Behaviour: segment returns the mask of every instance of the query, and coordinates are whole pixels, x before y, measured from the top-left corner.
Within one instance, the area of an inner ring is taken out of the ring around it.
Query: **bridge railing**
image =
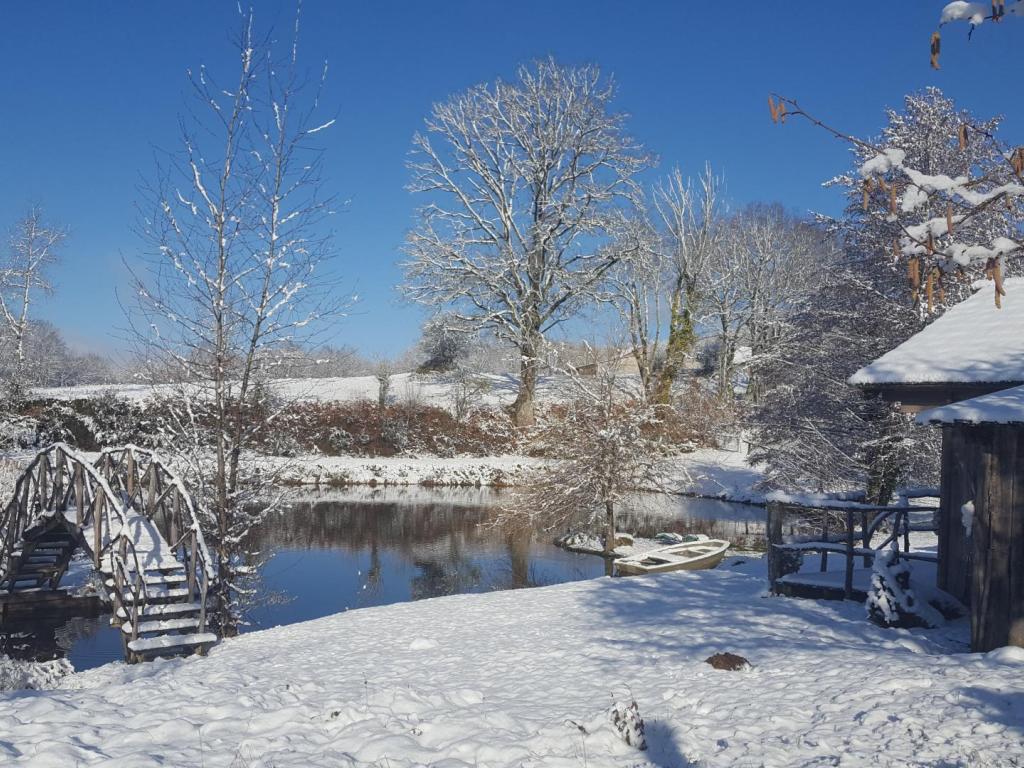
[[[184,565],[190,594],[197,595],[200,607],[200,633],[206,629],[206,600],[216,571],[202,533],[199,516],[202,511],[174,472],[169,469],[165,461],[153,452],[133,445],[103,451],[96,466],[115,490],[121,493],[127,506],[133,507],[155,524],[177,560]]]
[[[112,543],[128,531],[127,518],[118,499],[103,476],[93,467],[88,458],[63,443],[56,443],[39,452],[16,482],[14,493],[0,518],[0,582],[13,577],[19,566],[26,531],[59,515],[80,535],[91,553],[97,568],[102,568],[104,556],[109,555]],[[126,539],[121,557],[138,565],[138,554],[132,541]]]

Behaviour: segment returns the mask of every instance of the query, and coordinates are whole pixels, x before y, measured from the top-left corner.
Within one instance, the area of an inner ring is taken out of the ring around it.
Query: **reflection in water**
[[[509,533],[488,525],[488,508],[502,500],[502,493],[488,489],[438,489],[410,488],[365,488],[297,493],[290,509],[269,518],[248,544],[268,554],[261,568],[263,601],[251,612],[249,630],[308,620],[352,609],[454,594],[521,588],[606,576],[611,564],[600,557],[571,553],[552,545],[553,534],[524,531]],[[711,500],[644,494],[632,498],[620,517],[620,527],[642,537],[662,532],[703,533],[749,546],[764,538],[764,512],[760,508]],[[33,626],[42,633],[14,640],[39,657],[67,654],[77,670],[123,659],[119,631],[108,626],[106,616],[95,619],[78,619],[48,628]]]

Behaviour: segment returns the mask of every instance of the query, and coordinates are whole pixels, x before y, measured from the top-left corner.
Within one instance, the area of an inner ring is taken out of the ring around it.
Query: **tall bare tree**
[[[640,146],[625,133],[626,116],[610,110],[614,89],[595,67],[568,68],[549,59],[519,68],[515,83],[482,84],[433,107],[424,133],[415,135],[410,189],[428,198],[408,239],[405,292],[412,300],[429,305],[453,304],[460,321],[490,331],[519,351],[521,380],[513,410],[516,423],[523,426],[534,422],[534,396],[545,335],[593,295],[601,278],[614,263],[614,254],[597,246],[606,235],[608,212],[621,200],[637,193],[634,175],[651,162]]]
[[[637,365],[642,391],[646,399],[652,399],[664,364],[664,351],[661,347],[664,316],[666,265],[658,236],[642,207],[638,206],[632,211],[624,213],[615,227],[616,234],[610,248],[614,250],[615,266],[608,272],[603,297],[616,311],[629,342],[629,349]]]
[[[61,227],[45,223],[41,208],[33,207],[17,224],[11,234],[6,258],[0,264],[0,314],[4,322],[4,353],[11,361],[3,367],[8,372],[6,384],[9,398],[18,399],[23,393],[28,381],[26,342],[28,338],[31,324],[31,307],[38,294],[51,292],[52,288],[47,271],[57,262],[60,248],[67,238],[67,231]]]
[[[298,15],[291,43],[284,56],[277,56],[271,43],[255,38],[252,13],[243,14],[236,44],[237,68],[231,82],[222,84],[204,67],[188,73],[195,97],[194,118],[182,121],[182,148],[161,170],[153,194],[155,215],[143,223],[153,247],[145,271],[136,270],[137,313],[134,320],[148,355],[164,375],[171,369],[182,383],[180,393],[167,403],[169,429],[181,461],[189,466],[210,513],[208,537],[215,543],[218,572],[215,588],[221,632],[236,631],[251,569],[245,551],[244,538],[269,508],[258,501],[275,478],[245,463],[253,444],[270,428],[278,412],[265,380],[280,356],[286,355],[335,308],[329,296],[330,280],[321,273],[331,245],[322,228],[330,209],[320,190],[321,153],[315,138],[335,121],[319,118],[322,76],[312,84],[313,94],[304,91],[305,76],[298,63]]]
[[[664,362],[659,372],[655,398],[662,403],[669,403],[672,386],[678,377],[688,355],[692,355],[697,338],[696,326],[704,299],[703,293],[711,263],[723,237],[721,190],[722,183],[707,165],[696,186],[677,168],[654,190],[654,206],[662,228],[663,260],[668,268],[669,296],[669,325]]]

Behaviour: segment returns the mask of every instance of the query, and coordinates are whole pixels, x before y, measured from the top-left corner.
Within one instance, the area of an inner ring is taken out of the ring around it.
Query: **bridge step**
[[[142,618],[182,616],[199,613],[201,609],[200,604],[195,602],[184,603],[157,604],[150,604],[142,607],[140,614]],[[125,621],[129,620],[130,616],[129,612],[124,608],[119,608],[116,614],[120,620]]]
[[[26,532],[23,538],[27,541],[34,543],[38,546],[57,546],[64,547],[73,546],[77,541],[75,537],[68,533],[60,531],[49,531],[37,536],[33,536]]]
[[[216,643],[217,639],[216,635],[212,633],[198,633],[185,635],[165,635],[149,638],[141,638],[128,643],[129,651],[140,656],[149,656],[165,654],[174,654],[208,647]]]
[[[27,562],[19,565],[18,574],[27,576],[31,575],[46,574],[51,574],[64,569],[59,563],[39,563]]]
[[[22,565],[53,565],[63,560],[63,558],[55,556],[46,556],[30,555],[22,561]]]
[[[33,547],[30,551],[30,555],[46,555],[63,556],[69,551],[70,547],[62,547],[47,545]]]
[[[196,630],[199,626],[199,619],[196,617],[192,618],[169,619],[158,621],[145,621],[140,623],[138,627],[138,634],[143,635],[158,633],[166,633],[184,630]],[[133,632],[130,623],[124,623],[121,628],[123,633],[129,635]]]
[[[140,597],[145,600],[147,604],[164,604],[178,601],[184,598],[191,598],[191,592],[186,588],[177,588],[147,587],[146,595]],[[141,601],[136,599],[136,596],[129,593],[124,595],[124,602],[131,605]],[[116,598],[111,592],[108,598],[112,601]]]
[[[145,580],[148,587],[164,587],[172,585],[183,585],[187,583],[187,575],[183,573],[177,573],[163,574],[165,573],[154,574],[146,573]],[[115,583],[113,578],[107,578],[104,583],[107,587],[112,589]],[[133,574],[129,574],[129,578],[133,578]]]

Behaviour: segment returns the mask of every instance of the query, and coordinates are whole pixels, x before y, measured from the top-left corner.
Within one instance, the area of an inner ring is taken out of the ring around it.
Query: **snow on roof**
[[[924,424],[955,423],[978,424],[985,423],[1008,424],[1024,424],[1024,386],[1019,386],[950,404],[923,412],[917,416],[918,423]]]
[[[940,383],[1024,382],[1024,277],[1004,280],[1006,295],[1002,301],[1002,309],[995,307],[992,283],[987,283],[971,297],[952,308],[917,334],[852,375],[848,381],[853,385]]]

